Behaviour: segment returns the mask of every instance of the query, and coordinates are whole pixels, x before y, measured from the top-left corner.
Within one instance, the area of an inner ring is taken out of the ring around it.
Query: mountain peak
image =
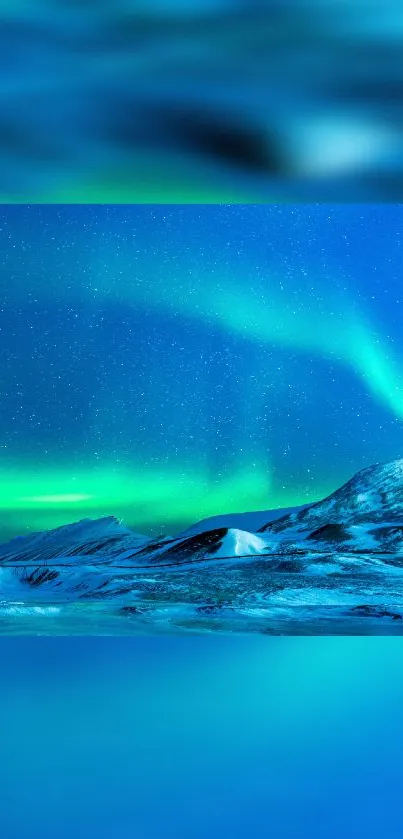
[[[358,472],[343,485],[324,499],[308,506],[303,510],[293,513],[273,523],[270,521],[261,528],[260,532],[269,531],[273,532],[280,531],[290,526],[320,527],[330,522],[341,522],[345,524],[358,524],[362,522],[388,520],[403,520],[403,457],[395,460],[366,467]]]
[[[20,562],[40,560],[47,561],[55,560],[61,557],[76,557],[101,556],[106,559],[114,556],[121,552],[135,549],[149,541],[148,537],[137,534],[127,528],[114,516],[107,516],[96,519],[83,519],[77,522],[60,526],[52,530],[33,533],[23,537],[18,537],[0,547],[0,561],[5,562],[15,559]]]

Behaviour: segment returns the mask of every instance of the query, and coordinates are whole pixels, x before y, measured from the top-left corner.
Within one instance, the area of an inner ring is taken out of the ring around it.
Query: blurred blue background
[[[401,761],[402,743],[401,698],[403,685],[402,644],[400,638],[204,638],[73,639],[1,639],[0,744],[1,839],[71,839],[166,839],[209,839],[221,836],[319,839],[341,837],[401,837]]]
[[[64,202],[238,202],[282,200],[401,200],[403,189],[402,125],[403,67],[402,61],[403,9],[400,0],[337,0],[192,0],[105,0],[98,2],[35,0],[0,1],[0,197],[1,201]]]

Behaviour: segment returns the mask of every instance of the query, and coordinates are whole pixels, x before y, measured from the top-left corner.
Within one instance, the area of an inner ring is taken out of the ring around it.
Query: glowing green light
[[[170,523],[183,522],[187,523],[222,512],[251,511],[267,505],[270,494],[270,476],[262,469],[243,470],[215,482],[201,470],[190,473],[173,469],[157,470],[153,469],[117,470],[112,465],[102,469],[86,469],[72,476],[67,469],[56,468],[36,471],[0,470],[0,511],[7,512],[7,521],[11,518],[17,522],[20,532],[26,527],[37,529],[53,527],[85,517],[94,517],[113,514],[138,527],[147,529],[153,526],[168,527]]]
[[[75,494],[69,493],[71,494],[44,495],[40,496],[32,496],[17,498],[16,503],[20,502],[24,506],[29,506],[32,504],[73,504],[90,500],[92,496],[83,494]]]

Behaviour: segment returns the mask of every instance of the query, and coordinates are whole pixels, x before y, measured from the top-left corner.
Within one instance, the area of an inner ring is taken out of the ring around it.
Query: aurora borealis
[[[1,211],[0,412],[1,534],[3,538],[91,516],[114,514],[141,532],[173,532],[200,518],[221,513],[286,506],[319,499],[364,466],[401,456],[403,410],[402,261],[403,209],[400,205],[200,206],[3,206]]]

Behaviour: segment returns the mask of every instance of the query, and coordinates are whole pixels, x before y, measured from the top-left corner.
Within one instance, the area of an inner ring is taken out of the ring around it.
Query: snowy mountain
[[[259,511],[240,513],[232,513],[214,516],[200,521],[185,530],[181,535],[192,535],[219,528],[233,528],[251,532],[256,532],[264,525],[272,521],[282,518],[290,513],[296,512],[306,508],[307,504],[295,507],[274,509],[269,511]]]
[[[136,554],[135,560],[137,565],[145,562],[159,565],[179,565],[216,559],[218,560],[259,555],[267,551],[267,539],[260,535],[237,529],[221,527],[210,530],[194,535],[188,536],[184,535],[173,539],[147,545]]]
[[[359,551],[403,553],[403,459],[363,469],[344,485],[322,501],[284,512],[280,510],[215,517],[199,523],[173,538],[166,537],[156,540],[135,533],[112,517],[95,520],[86,520],[49,531],[17,538],[0,547],[0,563],[43,564],[59,560],[61,564],[117,564],[137,567],[180,564],[206,560],[290,553],[342,550],[347,553]],[[250,525],[258,520],[264,523],[252,530]]]
[[[95,520],[86,519],[48,531],[31,534],[25,537],[18,537],[0,547],[0,565],[5,562],[28,563],[33,563],[37,562],[46,563],[60,559],[68,563],[84,563],[90,561],[109,563],[119,556],[119,560],[131,558],[131,554],[137,551],[150,540],[146,537],[135,533],[124,526],[111,516]]]
[[[113,517],[85,521],[15,539],[0,547],[0,633],[32,634],[121,634],[190,631],[255,631],[269,633],[348,634],[372,632],[403,634],[403,459],[363,470],[325,500],[278,516],[281,511],[220,517],[204,521],[174,538],[150,539],[132,532]]]
[[[275,521],[270,520],[260,528],[259,532],[279,538],[280,543],[300,543],[301,549],[306,549],[305,540],[309,540],[310,545],[338,546],[344,550],[373,550],[399,553],[403,551],[403,458],[386,464],[376,465],[362,470],[344,485],[322,501],[313,504],[300,511],[291,513]]]

